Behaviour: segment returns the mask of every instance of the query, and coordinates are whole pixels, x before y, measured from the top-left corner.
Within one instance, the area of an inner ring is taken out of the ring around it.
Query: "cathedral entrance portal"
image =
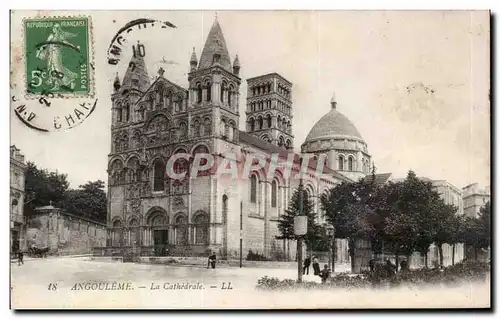
[[[154,248],[155,256],[166,256],[166,251],[168,244],[168,230],[154,230],[153,238],[154,242]]]

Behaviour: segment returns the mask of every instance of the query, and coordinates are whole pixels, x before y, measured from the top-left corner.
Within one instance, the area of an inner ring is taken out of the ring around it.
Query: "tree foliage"
[[[328,244],[325,238],[325,231],[323,227],[316,222],[316,215],[314,212],[314,204],[301,184],[294,192],[289,206],[286,210],[284,214],[280,215],[278,222],[278,230],[280,235],[279,238],[292,239],[296,239],[294,232],[294,217],[300,215],[300,192],[302,192],[302,215],[307,215],[307,233],[304,237],[304,240],[309,249],[315,251],[322,251],[328,249]]]
[[[105,223],[106,221],[107,203],[105,190],[105,183],[101,180],[93,182],[88,181],[85,185],[80,185],[78,189],[74,190],[69,190],[66,195],[66,207],[69,213],[76,214],[87,218]]]
[[[57,172],[52,172],[46,169],[39,168],[32,162],[28,162],[25,178],[25,191],[30,200],[25,201],[25,214],[28,216],[34,213],[36,207],[51,205],[55,207],[66,209],[68,213],[87,218],[93,220],[102,222],[106,222],[107,206],[106,194],[104,190],[105,186],[104,182],[100,180],[93,182],[90,181],[76,189],[70,189],[66,174],[61,174]]]
[[[357,238],[371,239],[373,253],[380,253],[383,245],[397,255],[409,256],[414,252],[419,252],[426,257],[430,244],[435,243],[438,247],[440,254],[440,264],[443,265],[443,258],[442,247],[444,243],[453,244],[467,240],[479,247],[487,247],[490,243],[490,213],[489,202],[481,211],[480,217],[476,219],[466,219],[457,215],[457,207],[446,204],[430,181],[417,177],[413,171],[409,171],[404,181],[390,182],[380,186],[374,184],[374,179],[363,179],[357,182],[339,184],[321,197],[322,208],[326,212],[327,222],[335,227],[335,237],[348,239],[350,243]]]
[[[50,172],[46,169],[40,169],[32,162],[27,162],[27,169],[25,175],[25,191],[27,195],[31,200],[25,204],[25,215],[31,215],[36,207],[45,206],[52,204],[60,207],[64,205],[66,192],[69,188],[69,183],[67,180],[67,175],[56,172]]]

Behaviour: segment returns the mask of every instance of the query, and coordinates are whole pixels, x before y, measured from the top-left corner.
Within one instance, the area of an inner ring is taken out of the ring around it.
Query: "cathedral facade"
[[[184,88],[166,79],[161,68],[155,81],[151,84],[143,57],[139,54],[134,55],[123,79],[115,78],[112,97],[111,152],[108,159],[108,231],[107,250],[111,253],[143,255],[207,256],[209,251],[215,251],[223,258],[234,258],[240,255],[240,238],[244,257],[251,250],[272,259],[294,258],[294,243],[278,239],[278,218],[288,207],[292,195],[299,183],[298,178],[288,178],[281,167],[270,177],[265,168],[249,171],[246,176],[220,176],[210,169],[179,179],[169,178],[168,169],[178,173],[189,172],[196,154],[209,154],[220,164],[230,154],[234,154],[239,166],[249,156],[263,156],[269,160],[274,153],[284,160],[291,157],[298,166],[300,154],[294,154],[292,83],[279,74],[273,73],[247,79],[246,126],[242,131],[238,126],[241,112],[240,101],[240,62],[237,55],[231,60],[220,24],[216,19],[211,28],[199,60],[194,49],[189,62],[188,88]],[[341,182],[360,178],[370,171],[370,158],[365,143],[352,123],[336,109],[336,100],[331,101],[331,110],[312,129],[302,147],[302,152],[315,156],[309,163],[303,182],[308,195],[314,202],[318,219],[323,219],[318,198],[323,192]],[[176,154],[187,154],[168,167],[169,159]],[[345,258],[342,249],[345,245],[340,243],[338,258]],[[321,153],[329,156],[324,163],[318,159]]]

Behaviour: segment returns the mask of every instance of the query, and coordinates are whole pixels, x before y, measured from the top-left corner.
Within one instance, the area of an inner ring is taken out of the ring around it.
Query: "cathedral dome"
[[[304,152],[312,152],[323,151],[333,149],[349,149],[366,151],[366,144],[354,124],[344,115],[336,109],[336,103],[333,97],[331,103],[332,106],[331,110],[320,119],[312,128],[306,138],[302,146]]]
[[[362,138],[356,127],[354,125],[346,116],[336,110],[332,108],[332,109],[317,122],[310,131],[306,138],[306,142],[308,142],[320,139],[331,138],[343,136],[348,137]]]

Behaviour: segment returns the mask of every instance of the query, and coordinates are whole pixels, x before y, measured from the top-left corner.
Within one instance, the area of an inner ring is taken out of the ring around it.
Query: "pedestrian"
[[[321,272],[317,257],[315,256],[314,255],[313,262],[313,268],[314,274],[315,276],[319,276],[320,274],[320,270]]]
[[[208,260],[208,264],[207,269],[211,267],[213,269],[215,269],[216,257],[216,256],[215,252],[213,252],[209,255]]]
[[[388,259],[386,259],[386,266],[385,264],[386,271],[389,277],[391,277],[395,274],[395,270],[396,266]]]
[[[21,266],[19,265],[24,264],[23,257],[23,252],[20,250],[18,253],[18,266]]]
[[[400,264],[400,268],[401,272],[405,272],[409,270],[409,266],[407,260],[403,259]]]
[[[309,268],[311,263],[311,259],[309,256],[305,258],[304,263],[303,272],[304,276],[306,273],[306,269],[307,271],[307,276],[309,273]]]
[[[373,273],[375,268],[375,260],[372,258],[369,262],[369,264],[370,272]]]
[[[327,264],[325,264],[324,267],[325,268],[321,271],[320,276],[323,285],[324,284],[325,284],[327,280],[330,276],[330,269],[329,269]]]

